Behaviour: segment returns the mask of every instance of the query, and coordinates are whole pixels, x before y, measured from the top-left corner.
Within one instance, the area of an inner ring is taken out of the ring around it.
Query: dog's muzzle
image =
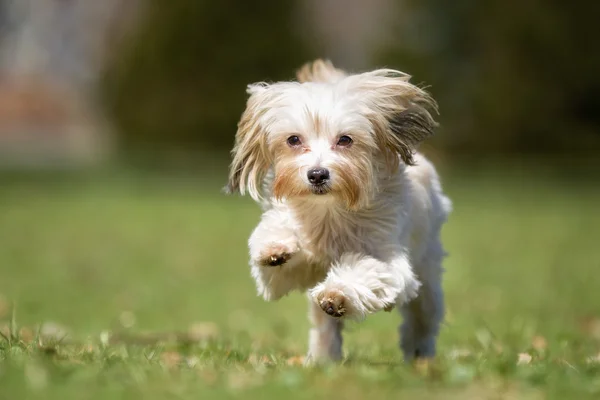
[[[307,173],[308,180],[311,186],[311,191],[315,194],[319,194],[319,195],[328,193],[330,189],[328,183],[330,178],[330,174],[328,169],[324,168],[312,168]]]
[[[313,185],[321,185],[325,184],[329,180],[330,176],[329,170],[325,168],[314,168],[309,170],[307,174],[309,182]]]

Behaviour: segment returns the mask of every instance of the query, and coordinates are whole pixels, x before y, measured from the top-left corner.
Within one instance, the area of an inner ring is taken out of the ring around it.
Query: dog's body
[[[312,325],[308,361],[336,360],[341,358],[341,317],[360,319],[371,313],[398,305],[404,317],[401,335],[401,346],[407,359],[433,356],[439,325],[443,317],[443,295],[441,284],[443,249],[440,242],[440,230],[450,210],[450,201],[444,196],[434,167],[421,155],[414,153],[416,144],[430,134],[435,124],[426,107],[435,105],[425,92],[409,83],[407,76],[396,71],[381,70],[359,75],[348,75],[325,62],[317,61],[298,72],[299,82],[254,85],[249,88],[251,96],[239,126],[228,188],[244,193],[246,189],[263,206],[264,214],[249,240],[252,275],[256,281],[258,291],[266,300],[276,300],[293,290],[308,291]]]

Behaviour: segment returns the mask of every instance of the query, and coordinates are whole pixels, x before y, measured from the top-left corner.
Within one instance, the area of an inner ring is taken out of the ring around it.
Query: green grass
[[[315,398],[374,399],[399,397],[452,399],[517,398],[592,398],[600,396],[600,362],[591,358],[600,356],[600,228],[600,186],[592,173],[578,179],[543,172],[480,168],[442,172],[446,188],[456,207],[443,235],[450,256],[445,262],[448,316],[439,341],[439,357],[426,367],[405,365],[396,345],[399,315],[382,313],[347,327],[345,337],[346,359],[342,365],[307,369],[296,364],[306,350],[308,324],[305,297],[297,293],[273,304],[257,298],[247,265],[246,239],[259,217],[259,208],[248,199],[221,196],[217,179],[207,181],[197,176],[143,174],[121,172],[73,176],[29,176],[5,175],[0,178],[0,353],[0,399],[213,398]]]

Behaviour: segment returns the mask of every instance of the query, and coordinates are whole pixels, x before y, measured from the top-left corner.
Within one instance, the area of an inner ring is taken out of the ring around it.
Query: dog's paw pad
[[[279,266],[285,264],[292,257],[292,253],[290,251],[287,246],[279,244],[273,244],[264,249],[261,253],[260,260],[260,264],[267,266]]]
[[[323,311],[329,315],[337,318],[342,317],[346,313],[345,300],[343,293],[336,291],[325,294],[319,302],[319,304]]]
[[[272,255],[267,258],[266,263],[269,266],[277,266],[285,264],[291,257],[291,253],[280,253],[282,254]]]
[[[395,304],[390,304],[385,307],[384,306],[384,311],[386,312],[390,312],[395,308]]]

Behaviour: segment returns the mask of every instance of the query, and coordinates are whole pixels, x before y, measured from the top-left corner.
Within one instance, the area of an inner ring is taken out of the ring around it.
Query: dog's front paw
[[[291,254],[286,252],[281,252],[283,253],[273,254],[263,259],[262,264],[268,266],[279,266],[284,264],[291,258]]]
[[[316,299],[319,305],[325,313],[333,317],[339,318],[345,315],[347,311],[346,304],[347,304],[347,300],[343,292],[338,289],[331,289],[329,290],[325,290],[318,294]]]
[[[294,250],[283,244],[277,243],[272,243],[262,250],[258,258],[258,264],[271,267],[283,265],[290,260],[294,252]]]

